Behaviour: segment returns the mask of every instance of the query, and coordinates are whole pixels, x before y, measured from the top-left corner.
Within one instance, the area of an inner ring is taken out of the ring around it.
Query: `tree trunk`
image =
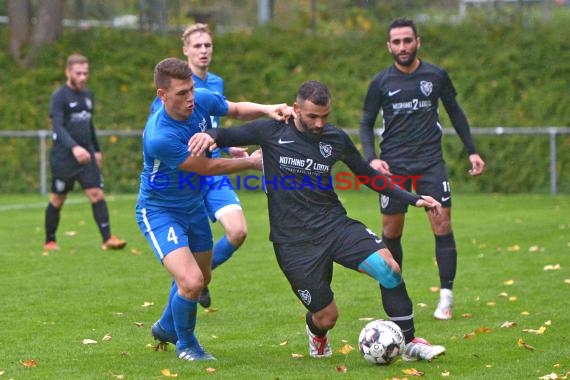
[[[31,20],[32,14],[31,4],[29,0],[10,0],[8,3],[7,12],[9,19],[9,47],[10,53],[13,58],[18,64],[22,65],[22,60],[21,58],[23,46],[29,43],[30,39]]]
[[[31,2],[28,0],[21,1],[17,0],[9,0],[8,10],[10,31],[10,52],[15,61],[19,63],[22,67],[27,68],[33,65],[43,46],[55,42],[60,38],[63,31],[63,23],[65,4],[65,0],[44,0],[40,2],[40,7],[37,13],[37,21],[33,28],[33,34],[31,34],[31,22],[33,11]],[[23,49],[29,46],[25,55]]]

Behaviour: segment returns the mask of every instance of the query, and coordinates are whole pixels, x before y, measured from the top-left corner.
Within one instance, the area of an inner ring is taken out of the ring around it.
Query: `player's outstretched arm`
[[[270,117],[279,121],[287,120],[293,113],[293,109],[285,103],[279,104],[267,105],[249,102],[234,102],[228,101],[228,112],[226,116],[241,120],[251,120],[265,116]]]
[[[194,172],[200,175],[217,175],[228,174],[248,170],[261,170],[261,158],[258,156],[252,156],[245,158],[236,159],[216,158],[208,158],[204,156],[189,156],[183,163],[179,165],[179,169],[189,172]]]

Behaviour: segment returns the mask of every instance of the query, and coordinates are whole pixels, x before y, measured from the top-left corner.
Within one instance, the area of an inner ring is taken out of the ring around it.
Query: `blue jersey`
[[[219,76],[215,74],[211,73],[207,73],[206,77],[207,78],[203,79],[194,74],[192,76],[196,88],[205,88],[224,96],[224,83],[223,79]],[[212,128],[218,128],[220,125],[220,117],[211,115],[211,122]],[[212,157],[221,157],[221,148],[216,148],[212,153]]]
[[[174,120],[167,113],[158,98],[153,101],[152,112],[147,121],[143,134],[142,142],[143,148],[143,169],[140,176],[140,184],[138,202],[138,207],[159,207],[181,211],[194,209],[202,200],[199,177],[196,173],[183,171],[178,168],[190,155],[187,144],[191,136],[212,127],[210,115],[223,116],[228,113],[228,105],[225,99],[220,95],[205,89],[195,89],[195,105],[192,115],[185,121]]]

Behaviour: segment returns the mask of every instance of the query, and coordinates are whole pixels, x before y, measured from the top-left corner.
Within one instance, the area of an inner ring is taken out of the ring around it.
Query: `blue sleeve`
[[[209,90],[204,88],[195,88],[195,103],[199,105],[203,108],[208,112],[209,116],[224,116],[228,114],[229,108],[228,103],[223,95]]]

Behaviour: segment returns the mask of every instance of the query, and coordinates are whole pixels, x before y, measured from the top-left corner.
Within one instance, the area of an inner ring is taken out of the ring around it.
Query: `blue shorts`
[[[228,211],[237,209],[242,211],[242,208],[238,197],[236,193],[230,185],[231,181],[225,176],[210,176],[206,185],[202,186],[202,193],[209,218],[214,222],[223,214]],[[225,181],[222,179],[226,177]]]
[[[213,246],[213,236],[203,203],[200,203],[194,210],[181,212],[176,210],[139,207],[137,204],[136,212],[137,222],[141,231],[151,246],[157,259],[161,262],[167,254],[179,248],[188,247],[193,253],[209,251]]]

